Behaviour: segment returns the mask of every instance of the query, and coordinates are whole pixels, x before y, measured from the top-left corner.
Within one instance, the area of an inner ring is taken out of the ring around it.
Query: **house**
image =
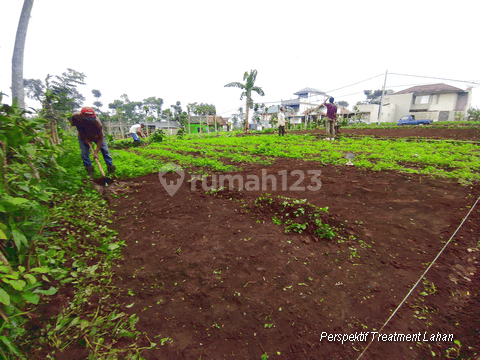
[[[413,87],[385,96],[384,99],[379,122],[395,122],[405,115],[414,115],[418,119],[430,119],[434,121],[454,121],[457,111],[466,116],[471,102],[471,87],[465,90],[452,86],[441,83]]]
[[[210,129],[210,131],[215,131],[215,119],[216,121],[217,131],[229,131],[229,125],[226,119],[225,120],[222,116],[216,115],[215,117],[212,115],[207,115],[208,122]]]
[[[294,93],[294,95],[298,95],[297,99],[285,100],[281,100],[281,105],[291,110],[286,112],[286,117],[291,124],[300,124],[305,122],[306,116],[305,111],[311,108],[317,107],[322,104],[327,96],[326,93],[319,90],[307,87]]]
[[[370,123],[377,123],[379,114],[380,105],[376,104],[366,104],[362,105],[356,105],[354,106],[354,110],[350,112],[349,117],[355,116],[355,118],[364,120]]]
[[[229,131],[230,126],[227,121],[227,120],[220,116],[216,115],[214,119],[213,115],[209,115],[205,116],[190,116],[190,133],[199,133],[200,131],[205,132],[215,132],[215,118],[217,125],[217,131]],[[186,131],[189,134],[188,124],[187,122]]]
[[[179,122],[175,121],[159,121],[155,122],[149,122],[145,123],[147,130],[144,132],[151,133],[152,133],[159,129],[164,130],[167,135],[176,135],[179,129],[182,129],[183,127]]]
[[[194,133],[207,132],[207,126],[206,117],[204,116],[190,116],[189,124],[187,121],[186,129],[186,133]]]

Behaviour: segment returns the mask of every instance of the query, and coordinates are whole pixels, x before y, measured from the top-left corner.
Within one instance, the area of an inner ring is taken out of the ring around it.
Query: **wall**
[[[362,115],[362,119],[369,121],[371,123],[375,123],[378,121],[378,117],[379,105],[373,104],[370,104],[366,105],[356,105],[357,109],[358,107],[358,112]]]
[[[429,110],[432,111],[451,111],[455,109],[457,98],[457,94],[455,93],[441,93],[443,94],[438,94],[439,96],[438,101],[438,105],[436,102],[436,96],[438,95],[433,95],[430,103]]]
[[[407,94],[389,95],[384,97],[384,106],[382,110],[381,118],[381,122],[396,122],[404,115],[409,115],[411,107],[413,98],[413,93]]]

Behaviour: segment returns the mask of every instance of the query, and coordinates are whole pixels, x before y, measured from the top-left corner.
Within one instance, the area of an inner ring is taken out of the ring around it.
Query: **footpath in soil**
[[[355,359],[369,342],[358,338],[354,341],[328,341],[322,334],[360,334],[379,330],[454,232],[480,194],[480,186],[462,186],[452,181],[405,175],[394,172],[373,172],[350,167],[328,166],[300,160],[282,159],[267,167],[241,164],[244,170],[230,175],[239,175],[246,181],[255,175],[262,179],[262,169],[277,179],[277,190],[273,190],[269,181],[266,191],[222,191],[207,194],[200,181],[188,182],[192,175],[187,172],[177,192],[171,197],[161,183],[157,173],[129,181],[130,192],[111,201],[116,216],[114,226],[124,243],[123,258],[117,265],[114,285],[119,289],[118,296],[110,301],[121,303],[122,312],[139,315],[137,330],[144,332],[158,347],[144,352],[145,359],[258,359],[266,352],[270,359]],[[374,342],[365,353],[365,359],[430,359],[432,350],[441,358],[449,348],[455,348],[453,341],[422,341],[434,334],[453,335],[461,344],[460,353],[468,358],[478,356],[479,306],[478,245],[480,228],[480,211],[477,207],[426,276],[428,283],[421,283],[382,332],[386,334],[422,334],[421,341]],[[306,199],[309,204],[330,209],[321,219],[336,228],[339,235],[331,240],[315,238],[311,233],[285,233],[285,227],[272,223],[272,209],[255,207],[254,200],[266,193],[298,199]],[[299,178],[290,174],[294,170],[321,170],[321,188],[315,191],[295,190],[291,187],[314,185],[307,174],[303,182],[294,184]],[[179,181],[179,174],[165,174],[166,183]],[[287,170],[286,188],[281,190],[283,178],[278,172]],[[161,345],[160,339],[171,338]]]

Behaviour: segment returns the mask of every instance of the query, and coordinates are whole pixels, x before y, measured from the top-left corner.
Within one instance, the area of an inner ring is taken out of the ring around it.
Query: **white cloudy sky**
[[[179,100],[185,110],[188,102],[203,102],[216,104],[218,114],[229,115],[245,103],[240,100],[240,89],[223,87],[229,82],[242,81],[244,72],[253,69],[258,69],[257,83],[265,92],[265,97],[253,96],[256,102],[276,102],[295,97],[293,93],[305,87],[316,88],[352,105],[364,98],[363,89],[381,89],[388,69],[387,88],[398,91],[414,85],[443,82],[464,89],[473,84],[397,75],[392,73],[480,82],[477,50],[478,18],[480,2],[459,0],[454,2],[422,0],[384,1],[290,1],[278,0],[206,1],[98,0],[67,1],[63,0],[37,0],[34,4],[28,30],[25,53],[24,77],[44,80],[47,74],[58,75],[70,67],[87,75],[86,85],[80,89],[87,99],[86,106],[93,102],[92,89],[100,89],[105,110],[110,102],[127,93],[131,101],[140,101],[151,96],[162,97],[166,108]],[[12,54],[17,26],[23,4],[22,0],[1,0],[0,43],[0,90],[10,95]],[[472,106],[480,106],[480,88],[474,84]],[[382,75],[371,80],[335,91],[331,91],[378,75]],[[39,106],[28,99],[26,105]]]

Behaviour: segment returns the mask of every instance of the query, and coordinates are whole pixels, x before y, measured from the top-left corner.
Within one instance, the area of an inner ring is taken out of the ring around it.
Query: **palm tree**
[[[23,64],[25,43],[30,16],[34,0],[25,0],[23,6],[17,30],[12,61],[12,99],[17,99],[19,108],[25,108],[24,91]]]
[[[253,104],[251,101],[252,92],[257,92],[260,96],[264,96],[264,92],[261,87],[255,86],[255,82],[257,74],[257,70],[251,70],[249,74],[247,71],[244,74],[243,80],[246,82],[244,84],[237,82],[233,82],[225,85],[225,87],[236,87],[242,89],[243,91],[241,95],[240,99],[241,101],[245,95],[246,98],[246,111],[245,128],[245,132],[248,132],[248,119],[249,109]]]

